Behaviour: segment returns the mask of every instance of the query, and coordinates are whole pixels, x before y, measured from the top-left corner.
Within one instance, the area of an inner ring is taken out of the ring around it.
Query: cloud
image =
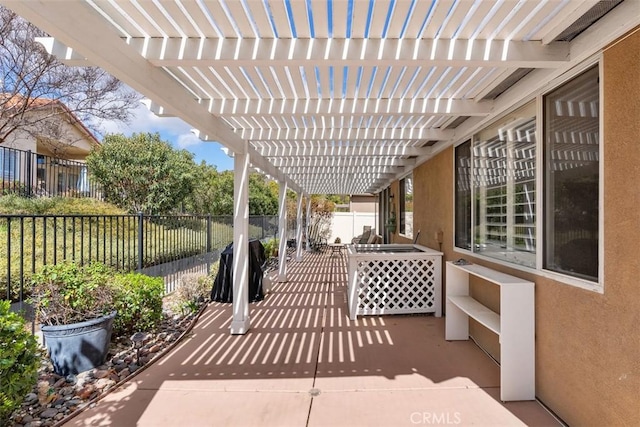
[[[159,133],[162,140],[170,142],[175,148],[184,149],[193,153],[197,162],[203,160],[221,170],[232,169],[233,165],[232,161],[221,149],[221,145],[214,142],[205,142],[199,139],[192,131],[193,127],[179,118],[171,117],[159,117],[152,113],[142,102],[139,107],[134,110],[132,120],[128,123],[109,122],[103,121],[99,123],[99,128],[105,133],[120,133],[126,136],[136,133]]]
[[[158,132],[162,134],[168,134],[175,136],[190,133],[191,126],[178,118],[172,117],[159,117],[150,111],[142,103],[133,113],[133,118],[129,123],[109,122],[104,121],[100,123],[100,127],[107,133],[121,133],[128,135],[133,133],[150,132]]]
[[[189,133],[183,134],[178,135],[176,142],[178,148],[186,149],[193,146],[205,143],[197,137],[194,133],[190,131]]]

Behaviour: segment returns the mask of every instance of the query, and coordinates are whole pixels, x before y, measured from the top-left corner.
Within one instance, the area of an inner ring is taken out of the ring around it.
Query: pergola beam
[[[312,157],[269,157],[268,159],[274,166],[279,168],[296,167],[318,167],[322,168],[332,166],[362,166],[366,167],[373,166],[411,166],[415,165],[416,160],[408,158],[382,157],[356,156],[345,157],[325,156],[316,156]]]
[[[273,143],[280,141],[296,141],[301,142],[305,140],[314,141],[318,143],[335,141],[346,142],[353,141],[353,142],[366,140],[369,144],[376,144],[394,142],[412,143],[414,146],[421,142],[445,140],[449,140],[455,136],[455,131],[450,129],[433,129],[429,128],[415,129],[406,129],[396,127],[392,124],[372,128],[350,127],[343,127],[339,125],[329,128],[311,128],[307,130],[296,128],[285,129],[281,128],[239,129],[238,131],[242,137],[252,142]]]
[[[396,174],[407,170],[402,166],[368,166],[364,167],[360,166],[356,167],[352,166],[329,166],[325,168],[291,167],[284,167],[280,169],[290,177],[298,178],[302,176],[327,176],[327,174],[331,174],[332,176],[341,175],[346,175],[350,176],[354,175],[365,176],[378,176],[382,174]]]
[[[276,115],[313,116],[319,121],[341,116],[358,118],[363,116],[380,115],[420,116],[425,115],[454,116],[483,116],[491,112],[493,101],[477,101],[466,99],[440,98],[402,99],[342,99],[336,100],[311,98],[306,100],[292,99],[272,99],[268,100],[252,99],[204,99],[199,102],[206,105],[212,114],[228,117],[251,117],[260,120]]]
[[[418,66],[428,61],[429,65],[438,66],[530,68],[555,68],[569,61],[569,43],[559,42],[546,45],[536,41],[440,39],[301,39],[249,39],[191,38],[171,37],[167,38],[130,38],[129,43],[142,56],[156,66],[171,67],[202,67],[319,66],[329,63],[336,67],[349,66],[375,66],[383,62],[391,62],[398,66]]]
[[[387,146],[377,146],[355,145],[351,146],[309,145],[302,145],[298,146],[259,146],[254,148],[262,157],[297,157],[320,156],[346,157],[359,156],[382,156],[386,157],[393,156],[422,156],[431,153],[431,148],[427,147]]]

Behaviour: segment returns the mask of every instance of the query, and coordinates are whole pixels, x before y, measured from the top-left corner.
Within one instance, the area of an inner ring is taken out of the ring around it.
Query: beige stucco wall
[[[377,212],[377,204],[378,200],[376,196],[355,195],[350,197],[349,211],[354,212],[373,213]]]
[[[415,212],[414,229],[422,229],[419,243],[440,250],[435,237],[436,230],[443,230],[445,261],[463,257],[498,270],[536,282],[536,393],[538,398],[571,425],[640,425],[640,259],[640,90],[640,30],[603,52],[603,76],[604,212],[604,294],[597,293],[480,259],[453,250],[453,149],[449,148],[414,170]],[[474,296],[497,311],[499,294],[496,287],[482,282],[473,282],[472,289]],[[499,359],[499,346],[495,335],[472,323],[470,332],[486,350]],[[393,241],[402,242],[407,240],[395,234]],[[398,185],[396,181],[392,186],[392,192],[397,195]],[[397,213],[397,196],[394,200]]]
[[[19,129],[7,136],[3,146],[26,151],[29,150],[36,153],[50,156],[57,157],[54,148],[60,150],[61,158],[76,160],[83,160],[97,143],[82,130],[77,126],[70,124],[66,119],[66,115],[52,117],[48,119],[36,118],[28,119],[32,121],[41,120],[33,131],[38,134],[38,126],[43,126],[47,119],[60,125],[59,134],[60,141],[44,142],[35,137],[32,133]],[[32,111],[27,114],[45,117],[45,113],[40,111]]]

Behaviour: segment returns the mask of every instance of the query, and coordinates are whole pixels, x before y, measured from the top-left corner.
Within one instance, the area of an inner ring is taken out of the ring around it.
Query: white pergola
[[[42,40],[49,51],[70,65],[95,65],[103,68],[149,98],[148,107],[158,115],[177,116],[195,127],[201,140],[220,142],[233,153],[236,173],[234,239],[238,256],[234,257],[234,317],[231,333],[244,333],[250,328],[246,295],[247,267],[247,173],[252,166],[281,182],[281,209],[287,187],[299,193],[298,218],[302,215],[302,196],[320,193],[347,194],[378,193],[445,148],[463,140],[506,111],[532,99],[548,83],[590,57],[640,23],[640,2],[636,0],[616,1],[572,0],[135,0],[70,0],[48,1],[0,0],[5,5],[53,36]],[[282,208],[280,254],[284,254],[286,219]],[[286,280],[285,259],[281,260],[280,279]]]

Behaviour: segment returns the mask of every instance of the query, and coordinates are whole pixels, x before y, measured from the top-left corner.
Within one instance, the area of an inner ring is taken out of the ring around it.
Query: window
[[[544,269],[571,275],[590,280],[598,281],[599,189],[599,76],[598,67],[594,67],[544,97],[544,134],[545,138],[544,157],[545,170],[544,179],[545,198],[544,251]]]
[[[0,169],[3,180],[11,181],[19,179],[19,163],[17,160],[18,154],[15,150],[6,148],[0,148]]]
[[[400,211],[399,232],[405,236],[411,238],[413,237],[413,183],[412,174],[399,181],[399,189],[400,197],[399,201]]]
[[[470,140],[455,148],[455,246],[466,249],[471,250],[471,190],[471,142]]]
[[[536,129],[535,102],[509,115],[474,137],[473,153],[474,167],[475,220],[474,229],[475,243],[474,250],[491,257],[502,259],[523,265],[535,267],[535,191]]]
[[[455,246],[475,253],[528,267],[554,272],[593,282],[599,281],[600,185],[599,165],[600,111],[599,69],[597,65],[541,97],[542,103],[542,122],[540,129],[544,137],[539,146],[536,136],[536,108],[533,102],[508,115],[475,135],[472,139],[455,148]],[[540,209],[542,229],[537,230],[536,211],[538,200],[545,202]],[[536,188],[536,170],[540,171],[543,198],[538,197],[540,190]],[[536,166],[536,152],[541,150],[541,164]],[[537,233],[544,240],[539,245],[536,239]],[[536,256],[539,246],[541,253]]]
[[[487,256],[535,268],[536,258],[536,224],[535,220],[536,204],[535,172],[536,160],[536,126],[535,103],[531,103],[512,113],[475,135],[472,142],[465,143],[456,148],[456,193],[455,197],[456,209],[456,246]]]

